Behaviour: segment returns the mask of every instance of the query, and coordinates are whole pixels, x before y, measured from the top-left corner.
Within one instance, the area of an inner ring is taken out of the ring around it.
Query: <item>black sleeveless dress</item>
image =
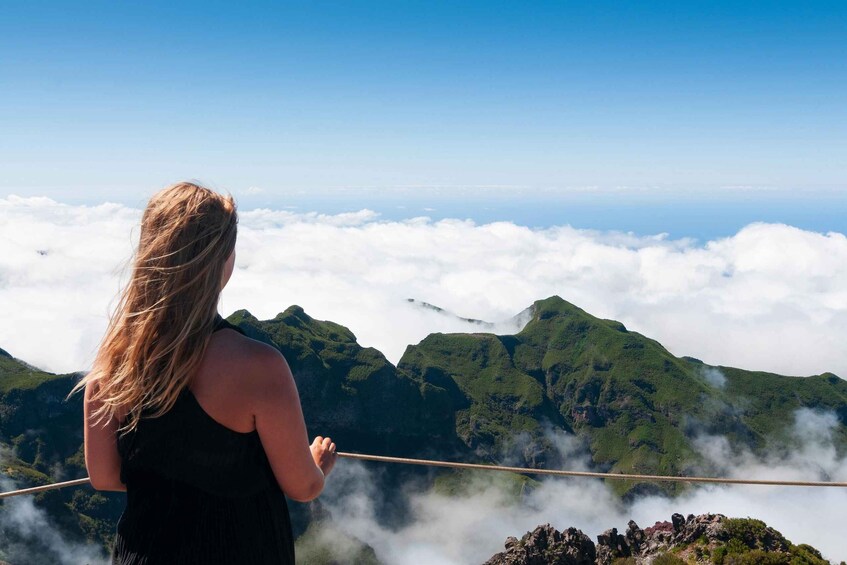
[[[275,478],[256,431],[245,433],[236,432],[217,422],[203,410],[190,390],[185,389],[170,412],[158,418],[141,420],[135,431],[119,436],[117,444],[122,461],[121,479],[127,486],[127,505],[118,523],[112,563],[123,565],[195,564],[294,564],[294,544],[286,499]],[[218,317],[214,331],[224,328],[241,330]]]

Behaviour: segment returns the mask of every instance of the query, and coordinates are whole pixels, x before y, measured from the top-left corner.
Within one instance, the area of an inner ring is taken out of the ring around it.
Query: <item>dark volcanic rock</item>
[[[615,558],[627,557],[631,557],[631,549],[625,537],[617,532],[617,529],[613,528],[599,535],[596,548],[597,560],[598,563],[611,563]]]
[[[632,552],[638,553],[644,542],[645,538],[645,534],[632,519],[628,523],[628,528],[625,537],[627,544]]]
[[[544,565],[548,564],[563,565],[594,565],[596,557],[594,543],[582,532],[574,528],[569,528],[562,533],[548,524],[537,528],[523,536],[520,541],[510,536],[505,545],[506,551],[495,555],[488,560],[485,565]]]
[[[675,528],[675,534],[671,541],[676,544],[688,544],[696,542],[699,538],[704,538],[711,541],[722,542],[727,541],[728,537],[723,525],[723,522],[728,518],[720,514],[707,514],[699,516],[691,516],[682,523],[679,528]]]
[[[732,555],[733,562],[754,563],[767,558],[769,563],[801,563],[809,565],[827,564],[818,551],[806,545],[794,546],[777,531],[754,519],[731,519],[719,514],[691,515],[684,517],[680,514],[674,514],[670,522],[662,521],[642,530],[634,521],[629,521],[626,533],[621,535],[614,527],[598,535],[596,547],[581,531],[570,528],[561,533],[549,525],[540,526],[520,540],[510,536],[505,545],[507,551],[494,555],[485,565],[597,564],[611,565],[620,559],[636,565],[648,565],[658,557],[669,553],[688,563],[712,563]]]
[[[679,531],[685,523],[685,519],[680,513],[676,513],[672,515],[672,522],[673,528],[675,532],[679,532]]]

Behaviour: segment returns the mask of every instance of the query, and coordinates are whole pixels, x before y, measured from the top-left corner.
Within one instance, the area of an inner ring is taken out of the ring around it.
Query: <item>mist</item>
[[[63,535],[44,510],[35,505],[33,495],[23,495],[0,500],[0,559],[15,565],[29,563],[50,563],[58,565],[105,565],[110,561],[102,549],[92,544],[69,540]],[[0,492],[7,492],[21,488],[15,481],[0,473]],[[0,467],[8,460],[12,453],[0,445]]]
[[[843,523],[843,510],[847,505],[847,489],[835,488],[748,486],[695,486],[679,497],[645,496],[625,505],[601,480],[578,478],[547,478],[519,499],[491,472],[472,473],[464,495],[447,496],[431,492],[406,491],[411,517],[399,527],[381,522],[376,512],[381,496],[378,465],[340,460],[320,500],[331,515],[334,528],[373,547],[378,558],[387,565],[410,565],[420,563],[458,564],[481,563],[502,550],[507,536],[519,537],[546,522],[561,530],[573,525],[593,538],[610,527],[625,531],[630,518],[644,529],[658,521],[669,521],[672,513],[691,514],[719,513],[731,517],[751,517],[763,520],[796,544],[807,543],[819,549],[825,557],[837,563],[847,557],[847,539],[837,534]],[[834,413],[803,409],[796,411],[793,432],[802,447],[787,454],[770,453],[759,456],[745,450],[733,451],[723,436],[700,436],[695,443],[703,457],[726,478],[847,481],[847,458],[837,456],[832,441],[832,432],[839,423]],[[586,469],[588,462],[576,439],[561,432],[548,432],[548,439],[560,449],[569,469]]]
[[[720,369],[713,367],[709,367],[703,366],[700,373],[704,380],[714,388],[723,389],[726,383],[726,377]]]

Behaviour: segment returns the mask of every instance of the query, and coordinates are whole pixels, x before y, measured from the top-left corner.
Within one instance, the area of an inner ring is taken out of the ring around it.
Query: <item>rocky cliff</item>
[[[781,564],[788,565],[830,565],[816,549],[805,544],[794,545],[777,531],[756,519],[734,519],[718,514],[683,517],[675,513],[669,522],[659,522],[643,530],[631,520],[625,533],[619,533],[614,527],[597,536],[596,544],[580,530],[569,528],[560,532],[548,524],[539,526],[519,539],[510,536],[505,544],[505,551],[492,556],[484,565],[673,565],[696,564],[729,565]]]

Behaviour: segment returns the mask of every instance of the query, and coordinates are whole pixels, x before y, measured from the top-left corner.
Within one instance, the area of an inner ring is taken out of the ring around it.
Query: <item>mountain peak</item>
[[[239,309],[232,314],[232,316],[245,317],[243,318],[257,319],[249,310],[245,309]]]
[[[585,311],[557,295],[540,300],[534,302],[532,307],[536,313],[542,320],[559,314],[569,314],[574,313],[587,314]]]
[[[1,348],[0,349],[0,357],[12,358],[12,356],[7,352]]]
[[[545,299],[536,301],[530,308],[532,315],[530,320],[519,334],[524,334],[532,331],[535,327],[548,325],[552,321],[557,324],[560,322],[565,323],[575,323],[592,326],[596,325],[611,326],[620,331],[622,325],[618,322],[603,320],[592,315],[575,305],[555,295]]]
[[[532,331],[532,326],[537,326],[539,322],[555,319],[560,319],[566,323],[578,323],[586,329],[590,327],[602,327],[606,332],[610,329],[625,334],[630,332],[620,321],[599,318],[555,295],[548,298],[534,302],[530,309],[533,317],[520,333],[524,334]]]
[[[309,323],[312,319],[305,311],[301,306],[297,305],[291,305],[284,311],[278,314],[275,319],[279,320],[295,318],[303,322]]]

